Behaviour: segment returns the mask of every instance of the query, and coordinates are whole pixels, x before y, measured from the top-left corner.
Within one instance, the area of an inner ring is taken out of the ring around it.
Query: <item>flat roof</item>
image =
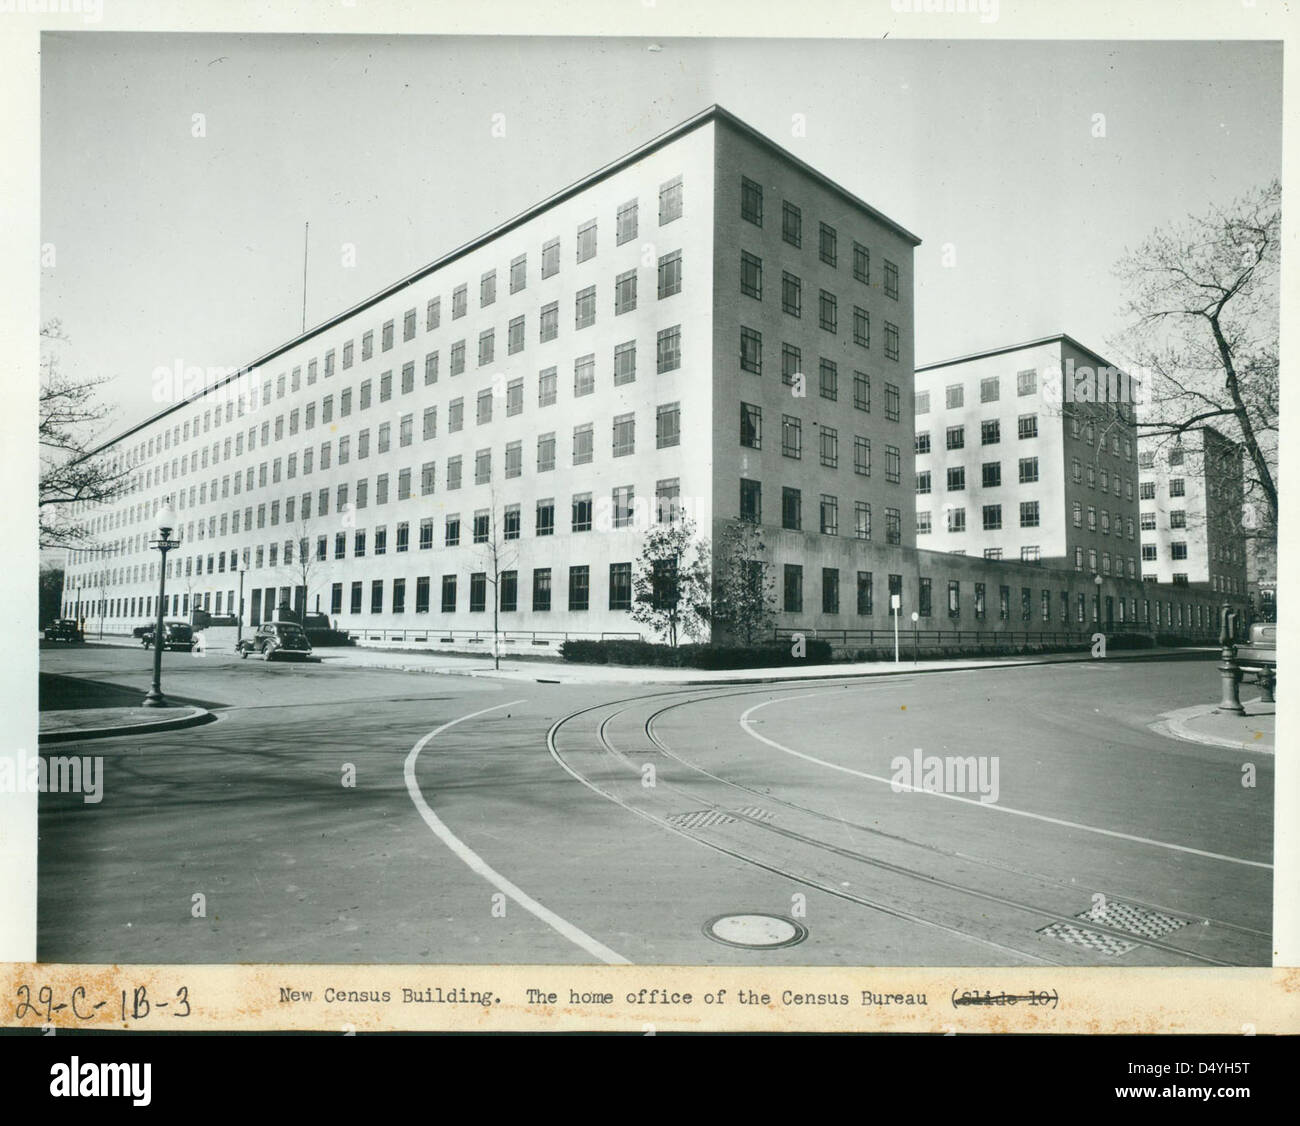
[[[921,239],[721,106],[714,104],[652,139],[459,247],[454,249],[383,289],[282,343],[191,397],[166,407],[90,450],[85,456],[93,456],[170,414],[201,401],[204,396],[310,339],[327,331],[368,308],[388,298],[582,191],[713,120],[723,122],[760,145],[916,246],[921,244]]]
[[[1076,350],[1084,353],[1104,367],[1114,366],[1095,351],[1086,347],[1067,334],[1059,333],[1053,335],[1015,344],[997,347],[931,363],[917,366],[914,371],[920,372],[972,361],[983,358],[1041,346],[1053,343],[1065,343]]]

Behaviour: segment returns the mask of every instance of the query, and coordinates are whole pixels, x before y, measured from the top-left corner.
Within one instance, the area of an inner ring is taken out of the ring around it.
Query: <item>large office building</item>
[[[1134,406],[1129,384],[1113,365],[1063,334],[925,365],[917,370],[915,387],[917,544],[936,550],[1050,565],[1101,576],[1134,579],[1139,575],[1138,476]]]
[[[1154,434],[1139,440],[1140,528],[1143,578],[1161,583],[1202,584],[1214,592],[1241,596],[1247,593],[1247,551],[1243,526],[1244,512],[1243,454],[1241,446],[1210,426],[1197,426],[1176,435]]]
[[[168,556],[167,614],[235,611],[242,561],[247,622],[286,606],[326,612],[344,629],[436,628],[441,633],[481,629],[494,598],[510,631],[629,632],[634,565],[647,522],[689,514],[706,537],[737,517],[853,539],[911,543],[912,252],[919,239],[722,109],[714,106],[362,303],[276,348],[220,384],[168,407],[109,442],[100,452],[131,472],[128,491],[116,502],[87,513],[96,545],[69,555],[63,599],[67,612],[102,619],[111,633],[155,614],[158,554],[149,547],[155,514],[166,500],[176,507],[183,546]]]
[[[712,107],[453,252],[112,439],[98,452],[130,475],[118,500],[81,513],[95,540],[68,555],[63,612],[121,634],[157,614],[159,553],[149,547],[160,507],[172,503],[183,544],[167,556],[167,615],[239,613],[247,625],[284,612],[321,611],[364,641],[471,642],[491,633],[494,606],[507,642],[553,644],[561,636],[650,635],[631,618],[636,565],[649,525],[688,516],[714,544],[736,520],[759,524],[775,588],[777,630],[818,631],[850,647],[896,625],[894,601],[916,629],[1074,635],[1098,628],[1209,630],[1210,598],[1157,597],[1137,579],[1135,463],[1130,413],[1102,403],[1058,408],[1022,373],[1098,358],[1064,336],[926,368],[913,382],[913,254],[918,238],[720,107]],[[923,474],[975,523],[951,525],[913,493]],[[983,531],[986,510],[1000,504],[1003,525]],[[988,462],[998,463],[1001,483],[982,477]]]

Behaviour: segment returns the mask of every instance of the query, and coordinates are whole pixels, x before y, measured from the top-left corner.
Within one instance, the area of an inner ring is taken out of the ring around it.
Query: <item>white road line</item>
[[[418,812],[437,837],[473,871],[495,886],[522,907],[589,954],[607,964],[630,964],[629,959],[623,957],[539,903],[487,864],[482,858],[451,832],[425,801],[415,777],[415,768],[418,757],[424,747],[443,732],[456,725],[500,709],[525,702],[520,699],[480,710],[443,724],[421,738],[414,746],[405,760],[404,775],[407,789]]]
[[[1273,864],[1230,856],[1087,825],[994,803],[988,803],[959,795],[932,791],[895,782],[891,779],[860,771],[791,749],[754,731],[747,720],[752,713],[771,704],[808,698],[804,695],[776,698],[759,703],[746,710],[738,720],[742,730],[756,739],[782,752],[831,769],[864,779],[931,796],[961,802],[981,809],[1015,815],[1047,823],[1160,848],[1253,867],[1272,870]]]

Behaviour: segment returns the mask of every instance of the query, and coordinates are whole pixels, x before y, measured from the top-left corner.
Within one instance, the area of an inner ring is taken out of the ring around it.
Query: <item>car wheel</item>
[[[262,651],[262,657],[264,661],[269,663],[273,658],[273,649],[269,646],[265,646]]]
[[[239,655],[241,659],[246,659],[248,655],[248,649],[242,646],[241,646],[239,650]]]

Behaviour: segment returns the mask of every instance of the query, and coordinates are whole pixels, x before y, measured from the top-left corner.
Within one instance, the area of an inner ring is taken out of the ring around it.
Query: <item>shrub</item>
[[[710,669],[785,667],[830,663],[833,650],[828,642],[812,639],[805,641],[805,656],[793,657],[790,644],[770,644],[749,647],[705,645],[686,645],[675,647],[642,641],[624,640],[589,641],[583,640],[567,640],[560,647],[560,657],[568,662]]]

